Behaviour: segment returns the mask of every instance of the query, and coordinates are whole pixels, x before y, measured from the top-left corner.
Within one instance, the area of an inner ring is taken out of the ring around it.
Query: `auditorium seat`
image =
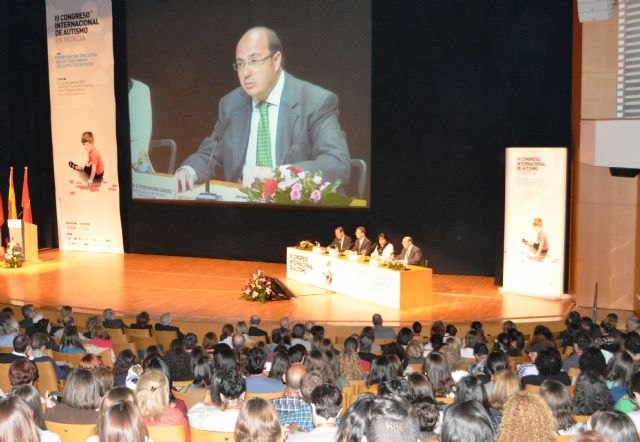
[[[35,362],[38,370],[39,377],[36,385],[41,396],[45,397],[47,391],[51,392],[56,391],[63,391],[63,386],[58,380],[54,368],[49,361],[44,361],[42,362]]]
[[[195,429],[191,428],[190,432],[191,436],[191,442],[232,442],[235,440],[234,433],[220,432],[215,432]]]
[[[95,424],[68,424],[49,421],[45,421],[48,430],[57,434],[60,438],[62,442],[85,442],[88,437],[94,434],[95,428]]]
[[[11,365],[10,363],[0,363],[0,388],[5,394],[11,391],[12,387],[9,381],[9,369]]]
[[[574,415],[573,417],[576,422],[581,423],[587,423],[587,422],[591,416],[589,415]]]
[[[178,425],[174,425],[168,426],[150,425],[147,427],[149,434],[149,438],[155,442],[186,442],[186,438],[185,429],[184,425],[180,424]]]
[[[245,393],[245,399],[256,398],[261,398],[270,401],[273,399],[279,398],[283,396],[283,392],[265,393],[252,393],[249,392]]]
[[[136,345],[134,342],[119,343],[113,342],[113,348],[116,355],[116,357],[124,350],[131,350],[138,358],[138,353]]]
[[[129,337],[130,340],[133,336],[137,337],[150,337],[151,335],[150,331],[147,329],[134,329],[129,328],[125,329],[124,334]]]
[[[172,341],[178,338],[177,331],[170,331],[154,330],[154,336],[158,344],[162,347],[162,351],[166,354],[170,348],[170,345]]]

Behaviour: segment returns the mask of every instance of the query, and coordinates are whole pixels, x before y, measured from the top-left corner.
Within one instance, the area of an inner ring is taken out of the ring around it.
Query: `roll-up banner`
[[[76,0],[46,0],[52,135],[59,243],[62,250],[74,250],[123,253],[122,231],[119,209],[119,188],[117,170],[117,150],[115,124],[115,111],[111,0],[80,1]]]
[[[566,198],[567,168],[567,148],[508,147],[506,153],[504,255],[503,280],[503,292],[550,297],[559,297],[563,295],[565,251]]]

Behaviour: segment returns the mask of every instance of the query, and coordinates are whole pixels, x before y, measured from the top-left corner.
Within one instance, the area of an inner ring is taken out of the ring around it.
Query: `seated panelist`
[[[345,234],[343,227],[339,226],[335,228],[335,237],[332,243],[327,248],[336,248],[339,252],[343,252],[351,249],[352,245],[352,239]]]
[[[351,250],[356,252],[360,255],[369,255],[371,248],[371,242],[366,236],[366,229],[362,226],[357,226],[355,233],[356,239]]]

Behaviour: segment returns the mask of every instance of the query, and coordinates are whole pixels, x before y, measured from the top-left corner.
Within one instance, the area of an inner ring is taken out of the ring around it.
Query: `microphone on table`
[[[225,121],[219,121],[216,128],[214,130],[215,135],[214,137],[212,150],[207,163],[207,170],[210,171],[211,167],[211,162],[216,149],[219,143],[230,124],[230,119]],[[210,190],[210,180],[211,176],[208,176],[205,182],[205,191],[199,194],[196,198],[196,200],[213,201],[221,200],[222,196],[216,193],[212,193]]]

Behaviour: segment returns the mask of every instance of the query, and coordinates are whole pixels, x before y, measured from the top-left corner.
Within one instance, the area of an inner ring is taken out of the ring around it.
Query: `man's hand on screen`
[[[176,171],[175,175],[178,185],[178,192],[183,192],[188,190],[192,190],[194,187],[194,178],[188,169],[182,168]]]

